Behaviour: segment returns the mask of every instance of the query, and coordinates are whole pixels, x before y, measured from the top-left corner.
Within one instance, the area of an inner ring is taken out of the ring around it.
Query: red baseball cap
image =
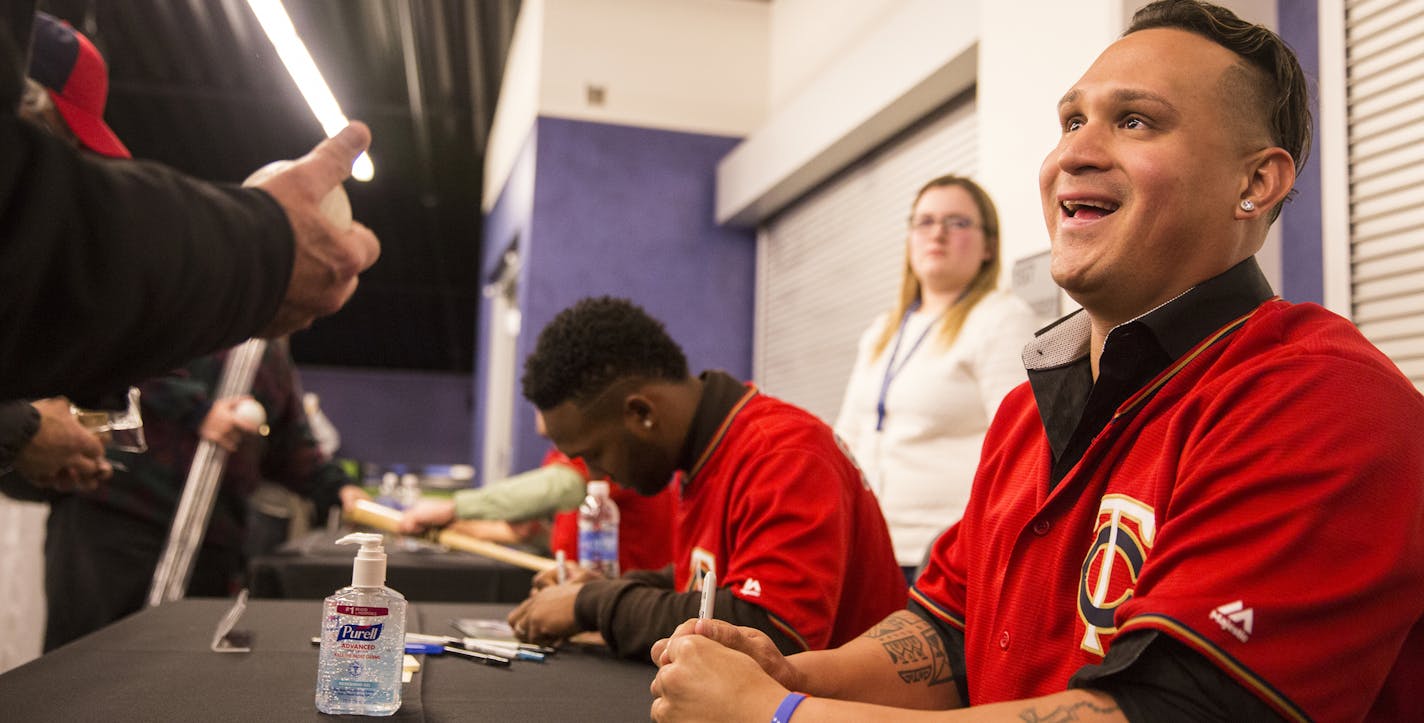
[[[34,25],[29,76],[46,88],[56,108],[84,147],[105,156],[129,159],[132,155],[103,120],[108,90],[108,69],[103,57],[86,37],[66,23],[44,12],[36,12]]]

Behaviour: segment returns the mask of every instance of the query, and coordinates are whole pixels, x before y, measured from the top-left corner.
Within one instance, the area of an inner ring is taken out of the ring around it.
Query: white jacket
[[[899,324],[882,313],[863,334],[835,429],[852,451],[879,500],[891,534],[897,560],[901,566],[918,566],[935,537],[963,516],[987,427],[1006,393],[1027,379],[1020,353],[1038,326],[1038,319],[1025,303],[1007,291],[994,291],[973,307],[953,345],[945,347],[934,329],[904,363],[889,385],[883,431],[876,432],[877,404],[888,359],[896,345],[893,337],[878,358],[871,358],[874,343],[886,323]],[[931,320],[926,314],[913,314],[906,326],[898,353],[897,366]]]

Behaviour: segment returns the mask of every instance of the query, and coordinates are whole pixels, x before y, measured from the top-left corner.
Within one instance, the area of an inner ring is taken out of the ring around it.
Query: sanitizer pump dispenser
[[[352,533],[337,540],[337,544],[360,544],[353,565],[352,584],[337,591],[324,602],[320,651],[315,701],[317,709],[323,713],[389,716],[400,708],[404,646],[404,633],[407,602],[401,594],[385,586],[386,556],[380,534]]]

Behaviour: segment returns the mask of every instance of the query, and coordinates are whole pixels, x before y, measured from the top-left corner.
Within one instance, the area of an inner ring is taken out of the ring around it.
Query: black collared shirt
[[[1100,433],[1122,403],[1213,332],[1275,296],[1254,258],[1248,258],[1225,272],[1194,287],[1144,315],[1112,328],[1105,339],[1096,382],[1092,378],[1089,357],[1089,319],[1081,309],[1039,332],[1025,350],[1023,358],[1054,458],[1049,486],[1055,486],[1077,464],[1094,438]]]

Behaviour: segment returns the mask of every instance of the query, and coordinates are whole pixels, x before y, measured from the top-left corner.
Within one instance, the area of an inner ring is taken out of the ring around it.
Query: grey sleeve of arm
[[[659,639],[669,636],[679,624],[698,615],[701,592],[678,593],[667,587],[657,587],[639,579],[624,578],[586,583],[577,596],[575,614],[581,629],[598,631],[615,654],[621,657],[647,661],[653,644]],[[715,597],[715,618],[741,626],[753,627],[766,633],[784,654],[801,652],[802,648],[773,623],[770,615],[760,607],[737,598],[728,588],[718,588]]]
[[[461,519],[511,520],[516,521],[551,515],[555,511],[576,508],[585,496],[585,480],[576,470],[564,465],[552,464],[511,477],[477,489],[460,491],[455,494],[456,516]]]

